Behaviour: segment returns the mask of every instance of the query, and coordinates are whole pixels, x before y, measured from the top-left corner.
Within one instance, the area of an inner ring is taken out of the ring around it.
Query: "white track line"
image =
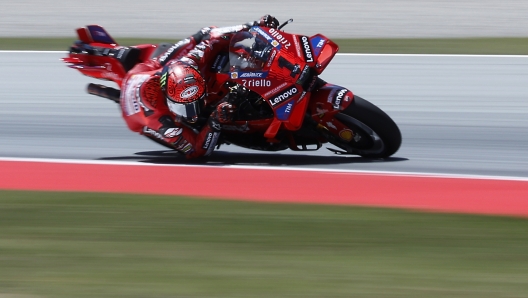
[[[397,57],[458,57],[491,58],[528,58],[528,55],[487,55],[465,54],[394,54],[372,53],[337,53],[336,56],[364,56]],[[0,50],[0,54],[3,53],[60,53],[67,54],[67,51],[34,51],[26,50]]]
[[[361,53],[339,53],[335,55],[342,56],[374,56],[397,57],[466,57],[479,58],[477,57],[484,58],[528,58],[528,55],[493,55],[485,54],[487,55],[467,54],[391,54]]]
[[[32,158],[22,158],[0,157],[0,161],[15,162],[27,162],[50,163],[73,164],[96,165],[110,165],[133,166],[168,167],[189,167],[209,169],[214,168],[220,169],[224,168],[235,169],[258,170],[289,171],[319,172],[328,173],[342,173],[357,174],[376,175],[399,176],[413,177],[436,178],[476,179],[483,180],[518,181],[524,181],[528,182],[528,177],[498,176],[476,175],[449,174],[431,173],[409,172],[374,171],[358,170],[330,169],[299,168],[293,167],[252,166],[246,165],[225,165],[221,166],[215,165],[200,165],[178,164],[153,164],[141,162],[110,161],[96,160],[66,159]]]
[[[69,52],[67,51],[40,51],[22,50],[0,50],[0,53],[49,53],[61,53],[66,54]]]

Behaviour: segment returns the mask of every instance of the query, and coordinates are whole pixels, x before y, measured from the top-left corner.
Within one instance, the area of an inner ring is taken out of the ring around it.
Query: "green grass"
[[[468,54],[509,55],[524,55],[528,54],[528,38],[456,38],[434,39],[355,39],[342,40],[338,39],[334,41],[340,46],[340,52],[357,53],[390,53],[413,54]]]
[[[498,217],[420,213],[396,210],[331,206],[274,204],[205,200],[174,197],[112,194],[57,193],[0,191],[0,297],[302,297],[528,297],[528,220]]]
[[[428,38],[424,39],[334,39],[339,44],[341,53],[391,53],[414,54],[493,54],[516,55],[524,55],[528,54],[528,38]],[[67,50],[75,38],[0,38],[0,50]],[[133,45],[141,43],[155,43],[172,41],[165,39],[115,38],[119,43],[125,45]]]
[[[77,38],[76,37],[64,38],[14,38],[0,37],[0,50],[26,50],[59,51],[67,51],[69,48]],[[144,43],[155,43],[166,42],[169,40],[138,38],[120,38],[116,40],[123,45],[134,45]]]

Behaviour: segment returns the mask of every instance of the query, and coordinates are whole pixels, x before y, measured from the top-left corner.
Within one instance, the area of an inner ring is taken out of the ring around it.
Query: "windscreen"
[[[240,31],[231,40],[229,58],[231,69],[231,71],[257,71],[262,70],[269,57],[273,47],[267,40],[256,32]]]

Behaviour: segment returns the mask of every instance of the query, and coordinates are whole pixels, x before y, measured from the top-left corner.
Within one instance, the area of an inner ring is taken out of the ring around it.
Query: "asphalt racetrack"
[[[128,131],[114,102],[86,94],[85,87],[88,83],[97,81],[68,68],[59,60],[66,53],[54,52],[0,52],[0,157],[70,159],[120,161],[138,161],[146,163],[185,163],[213,165],[239,165],[327,169],[340,170],[499,176],[528,178],[528,83],[528,56],[442,56],[420,55],[338,55],[321,77],[327,81],[347,87],[386,111],[400,127],[403,137],[402,147],[394,156],[386,160],[369,160],[354,156],[338,156],[323,148],[314,152],[299,152],[285,151],[271,154],[224,145],[207,160],[190,162],[147,139]]]
[[[283,22],[293,17],[294,22],[286,27],[288,31],[310,35],[322,33],[331,38],[384,37],[396,38],[407,37],[461,37],[526,36],[528,4],[526,1],[512,0],[469,0],[449,1],[427,0],[416,1],[408,0],[338,0],[315,1],[299,0],[280,1],[202,0],[196,3],[181,0],[167,1],[162,0],[140,1],[112,0],[114,1],[94,0],[87,2],[78,2],[63,0],[42,1],[38,0],[20,0],[18,1],[3,1],[0,13],[0,36],[24,36],[29,37],[74,36],[74,28],[88,24],[98,24],[104,26],[114,37],[154,37],[173,38],[184,37],[205,26],[230,26],[254,20],[265,14],[273,15]]]

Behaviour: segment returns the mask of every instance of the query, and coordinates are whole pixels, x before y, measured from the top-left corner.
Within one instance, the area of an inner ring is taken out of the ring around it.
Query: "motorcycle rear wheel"
[[[348,152],[346,153],[355,154],[368,158],[386,158],[394,154],[400,147],[402,140],[401,132],[395,122],[384,112],[376,106],[368,101],[358,96],[354,96],[354,100],[347,108],[336,115],[336,119],[347,126],[353,132],[354,136],[348,142],[341,138],[336,139],[330,142]]]

